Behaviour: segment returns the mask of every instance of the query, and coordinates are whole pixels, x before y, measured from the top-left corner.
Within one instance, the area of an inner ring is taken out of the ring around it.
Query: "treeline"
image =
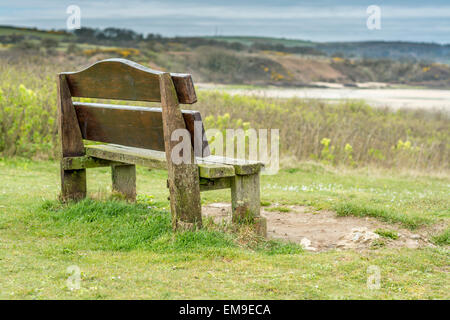
[[[277,99],[242,96],[232,96],[222,93],[200,91],[195,109],[200,111],[205,120],[206,129],[215,128],[222,130],[229,128],[240,128],[246,121],[254,128],[280,128],[280,154],[302,160],[315,160],[338,165],[360,166],[373,165],[390,168],[408,168],[428,170],[449,170],[450,145],[448,132],[449,124],[449,115],[444,112],[428,112],[423,110],[390,112],[386,109],[374,109],[359,101],[324,102],[319,100],[303,99]],[[37,56],[23,56],[16,60],[0,59],[0,157],[56,158],[58,154],[58,132],[55,74],[60,71],[73,70],[78,63],[49,57]],[[240,80],[238,76],[253,72],[257,77],[262,63],[267,64],[259,58],[252,60],[238,60],[244,57],[227,57],[222,65],[213,59],[216,53],[211,53],[212,57],[202,56],[200,69],[220,71],[209,73],[216,75],[229,68],[233,71],[225,76]],[[270,68],[276,69],[278,65],[272,64]]]
[[[131,42],[136,42],[156,37],[162,37],[158,35],[149,34],[146,38],[141,34],[129,29],[114,28],[112,27],[104,29],[100,29],[88,28],[84,27],[80,29],[74,30],[74,34],[76,37],[77,42],[88,43],[105,43],[103,44],[111,43],[118,44],[116,43]]]
[[[128,29],[112,28],[101,29],[85,28],[73,31],[77,42],[84,43],[115,45],[138,46],[138,44],[143,42],[152,43],[158,43],[164,45],[168,43],[176,43],[181,44],[189,48],[196,48],[202,46],[213,46],[219,48],[223,48],[235,51],[260,51],[264,50],[306,55],[325,56],[340,56],[348,58],[365,58],[380,59],[378,58],[412,61],[419,61],[423,60],[450,63],[450,44],[445,45],[434,43],[397,42],[377,41],[355,42],[339,42],[317,43],[312,42],[307,45],[286,45],[278,43],[273,43],[268,39],[261,39],[250,41],[246,44],[236,41],[226,41],[219,39],[215,39],[200,37],[177,37],[171,38],[156,34],[151,33],[144,35]]]
[[[40,40],[46,38],[51,38],[58,41],[76,43],[85,43],[97,45],[114,46],[137,48],[145,48],[155,51],[166,50],[178,46],[179,50],[192,49],[204,46],[227,49],[238,52],[244,51],[248,52],[271,51],[304,55],[365,59],[387,59],[409,61],[421,61],[450,63],[450,44],[403,42],[370,41],[354,42],[326,42],[322,43],[310,42],[306,44],[299,40],[297,45],[295,39],[286,43],[279,43],[280,39],[249,37],[219,37],[215,38],[207,37],[165,37],[159,34],[151,33],[145,35],[129,29],[111,27],[103,29],[86,27],[70,32],[62,30],[54,30],[46,31],[33,28],[17,28],[5,26],[0,26],[0,28],[6,30],[6,34],[0,35],[0,43],[7,44],[16,44],[32,40]],[[24,47],[31,46],[27,42]]]
[[[255,42],[249,45],[246,45],[239,42],[232,42],[200,37],[177,37],[171,38],[156,34],[150,33],[146,35],[127,29],[115,28],[97,29],[84,27],[73,32],[76,37],[76,41],[80,43],[100,44],[109,45],[125,45],[130,47],[137,46],[143,42],[158,43],[165,45],[169,43],[175,43],[183,45],[189,48],[195,48],[203,46],[208,46],[228,49],[235,51],[259,51],[264,50],[307,55],[324,55],[326,54],[310,46],[286,46],[282,44],[273,44],[265,42]]]

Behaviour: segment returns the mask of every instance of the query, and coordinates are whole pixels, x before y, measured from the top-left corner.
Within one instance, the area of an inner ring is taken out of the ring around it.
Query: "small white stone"
[[[318,250],[314,247],[311,247],[311,241],[307,238],[303,238],[300,243],[301,243],[302,246],[305,250],[310,251],[316,251]]]
[[[410,248],[415,249],[419,247],[419,244],[417,240],[413,240],[409,239],[405,242],[405,246],[408,248]]]
[[[302,243],[300,244],[304,247],[309,247],[311,245],[311,241],[307,238],[303,238],[300,243]]]

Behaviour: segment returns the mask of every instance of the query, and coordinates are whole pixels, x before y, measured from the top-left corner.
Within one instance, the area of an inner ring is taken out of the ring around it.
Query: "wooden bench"
[[[205,135],[200,112],[180,109],[179,103],[192,104],[197,100],[191,76],[187,74],[179,74],[156,71],[124,59],[109,59],[98,62],[79,72],[66,72],[58,75],[59,126],[61,142],[61,197],[63,201],[78,200],[86,197],[86,168],[110,166],[112,170],[112,190],[134,202],[136,195],[136,165],[152,168],[169,170],[167,183],[170,193],[171,212],[174,230],[195,229],[202,226],[200,192],[226,188],[231,188],[233,222],[244,222],[253,224],[258,233],[265,236],[266,232],[266,220],[260,216],[260,194],[259,177],[262,163],[226,158],[211,155]],[[171,159],[171,154],[178,141],[171,141],[172,132],[177,129],[187,129],[191,139],[191,163],[175,164]],[[71,97],[157,102],[161,102],[161,108],[157,108],[91,103],[73,102]],[[194,135],[196,122],[201,124],[201,134]],[[104,143],[85,145],[83,139]]]

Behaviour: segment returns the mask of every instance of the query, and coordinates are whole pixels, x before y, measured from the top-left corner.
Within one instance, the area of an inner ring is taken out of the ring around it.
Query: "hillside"
[[[208,36],[203,38],[205,38],[219,41],[223,41],[232,43],[235,42],[250,46],[256,43],[260,43],[274,45],[282,45],[286,47],[307,46],[315,46],[315,43],[311,41],[291,39],[280,38],[262,37],[237,36]]]
[[[377,58],[415,61],[420,60],[439,62],[450,64],[450,44],[443,45],[435,43],[403,42],[368,41],[364,42],[315,42],[300,40],[263,37],[237,37],[218,36],[209,38],[217,41],[232,42],[236,42],[248,46],[271,46],[280,49],[282,45],[287,49],[295,47],[306,47],[313,48],[324,55],[345,57],[346,58]]]
[[[73,37],[73,35],[64,31],[44,30],[40,30],[36,28],[23,28],[8,26],[0,26],[0,36],[3,39],[10,36],[26,37],[31,38],[33,37],[38,38],[51,38],[61,40],[65,38],[69,38]]]
[[[22,55],[45,55],[62,59],[77,59],[78,64],[86,64],[103,58],[118,57],[129,58],[157,69],[192,73],[197,82],[211,82],[229,84],[271,85],[286,86],[316,86],[323,82],[336,83],[352,86],[368,82],[380,82],[398,85],[421,86],[440,88],[450,88],[450,65],[443,62],[450,62],[450,45],[396,42],[315,43],[310,41],[253,37],[184,37],[166,38],[156,34],[143,35],[130,30],[113,28],[97,29],[83,28],[72,33],[12,27],[0,27],[0,49],[3,56],[14,59]]]

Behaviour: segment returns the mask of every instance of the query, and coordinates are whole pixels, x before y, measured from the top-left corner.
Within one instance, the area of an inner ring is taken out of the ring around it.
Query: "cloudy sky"
[[[167,36],[186,35],[247,35],[280,37],[318,41],[390,40],[416,41],[450,43],[450,0],[315,0],[280,0],[276,1],[258,0],[233,0],[221,1],[215,0],[155,1],[133,0],[14,0],[0,0],[0,25],[10,25],[62,29],[66,28],[66,21],[68,17],[66,10],[69,5],[78,5],[81,10],[81,26],[105,28],[110,26],[128,28],[144,33],[159,33]],[[369,30],[366,25],[368,15],[366,11],[369,5],[378,5],[381,9],[381,30]]]

